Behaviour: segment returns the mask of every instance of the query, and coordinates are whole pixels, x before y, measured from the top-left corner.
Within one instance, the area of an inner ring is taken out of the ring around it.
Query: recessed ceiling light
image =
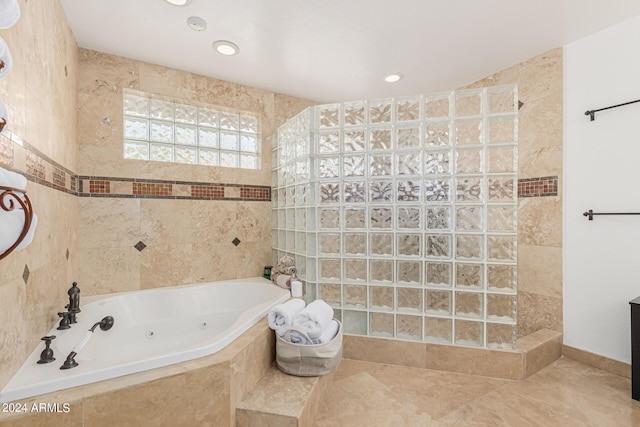
[[[398,81],[402,78],[402,74],[398,73],[394,73],[387,75],[384,79],[385,81],[389,83],[393,83]]]
[[[175,6],[184,6],[188,5],[191,1],[192,0],[164,0],[168,3]]]
[[[212,46],[218,53],[229,56],[237,54],[239,51],[239,47],[234,43],[229,41],[223,40],[219,40],[214,42]]]
[[[192,29],[195,31],[202,31],[206,30],[207,26],[207,24],[205,20],[199,17],[194,16],[187,18],[187,25]]]

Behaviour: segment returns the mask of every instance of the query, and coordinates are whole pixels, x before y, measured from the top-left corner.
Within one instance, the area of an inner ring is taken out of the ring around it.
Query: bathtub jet
[[[62,370],[70,369],[78,366],[79,364],[74,360],[80,350],[87,344],[89,340],[92,336],[96,328],[99,326],[102,331],[108,331],[113,327],[114,323],[114,318],[111,316],[106,316],[100,321],[95,323],[88,331],[80,342],[75,345],[73,349],[69,354],[66,359],[64,363],[60,368]]]

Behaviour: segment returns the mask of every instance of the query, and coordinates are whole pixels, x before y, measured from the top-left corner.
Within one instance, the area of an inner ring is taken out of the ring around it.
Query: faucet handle
[[[70,313],[68,312],[57,312],[58,316],[61,317],[60,323],[57,329],[60,330],[70,329]]]
[[[45,341],[45,349],[40,353],[40,358],[37,362],[37,364],[44,364],[49,363],[55,361],[55,359],[53,351],[50,347],[51,341],[56,338],[55,334],[50,336],[46,336],[41,338],[41,340]]]
[[[52,336],[46,336],[41,338],[41,340],[45,341],[45,345],[49,345],[54,338],[55,340],[56,336],[54,335],[50,335]]]

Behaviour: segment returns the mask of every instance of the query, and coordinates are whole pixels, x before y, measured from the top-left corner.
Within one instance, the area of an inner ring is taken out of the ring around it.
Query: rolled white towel
[[[333,308],[321,299],[317,299],[309,304],[294,317],[293,324],[302,327],[310,338],[313,340],[319,338],[324,330],[326,328],[333,318],[334,314]]]
[[[0,78],[4,77],[11,71],[13,64],[11,53],[8,46],[4,40],[0,36],[0,58],[4,63],[4,67],[0,71]]]
[[[20,9],[17,0],[0,0],[0,29],[6,29],[11,27],[16,23],[20,16]]]
[[[278,335],[283,336],[284,332],[293,324],[293,320],[296,314],[306,307],[304,300],[295,298],[289,300],[285,303],[274,306],[268,313],[268,321],[269,327],[278,333]]]
[[[27,183],[27,179],[22,175],[5,169],[0,167],[0,186],[10,187],[25,190]]]
[[[313,340],[313,344],[322,344],[331,341],[337,334],[339,329],[339,325],[338,320],[332,319],[327,326],[322,332],[319,338]]]
[[[25,220],[24,211],[21,209],[17,209],[7,212],[1,209],[0,210],[0,253],[4,252],[16,242],[24,227]],[[15,250],[23,249],[29,245],[33,239],[38,220],[37,215],[34,214],[31,225],[23,241],[17,246]]]
[[[276,277],[275,284],[283,288],[288,289],[290,288],[290,281],[292,277],[293,276],[282,274],[280,274]]]
[[[283,337],[285,340],[294,344],[307,345],[313,344],[313,341],[304,331],[295,329],[287,329]]]

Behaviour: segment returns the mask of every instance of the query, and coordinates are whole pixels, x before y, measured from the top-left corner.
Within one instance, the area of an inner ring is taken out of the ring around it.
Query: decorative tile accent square
[[[110,189],[110,181],[96,180],[90,180],[89,183],[89,192],[93,194],[108,194],[111,192]]]
[[[66,173],[61,169],[53,165],[52,170],[52,180],[54,185],[62,188],[66,188]]]
[[[240,239],[237,238],[237,237],[232,240],[232,244],[235,246],[237,246],[241,243]]]
[[[267,200],[271,198],[271,192],[269,188],[262,188],[240,187],[240,197],[244,199],[262,199]],[[224,186],[222,192],[224,194]]]
[[[551,176],[548,177],[521,179],[518,182],[518,197],[531,197],[554,196],[558,195],[558,176]]]
[[[220,199],[224,198],[224,187],[219,186],[215,185],[191,185],[191,197],[201,197],[215,199]],[[161,189],[170,193],[171,191],[171,187],[169,184],[169,188]],[[162,191],[159,189],[153,189],[156,191]],[[170,195],[169,193],[165,195]]]
[[[4,135],[0,135],[0,165],[11,167],[13,164],[13,160],[14,156],[13,151],[13,145],[11,141],[6,137]]]
[[[26,172],[34,176],[43,180],[47,179],[46,178],[45,167],[45,161],[37,154],[31,151],[26,151]]]
[[[144,244],[141,240],[134,245],[134,247],[140,252],[146,248],[146,244]]]
[[[25,284],[27,284],[30,274],[30,272],[27,264],[25,264],[22,277]]]

